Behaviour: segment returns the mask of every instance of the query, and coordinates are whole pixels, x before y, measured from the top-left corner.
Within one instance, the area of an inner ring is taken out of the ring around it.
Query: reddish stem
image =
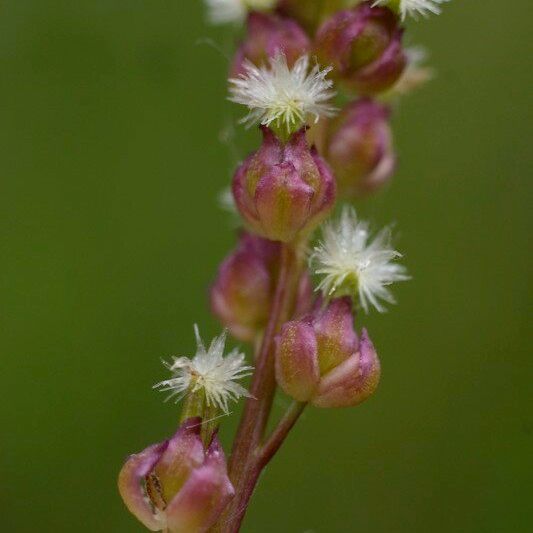
[[[281,264],[277,286],[269,320],[256,361],[255,370],[250,388],[250,392],[253,397],[247,401],[236,436],[229,464],[229,471],[236,493],[230,505],[221,518],[213,531],[224,533],[233,533],[238,532],[261,471],[265,464],[260,453],[260,447],[271,409],[276,387],[274,367],[274,338],[284,321],[288,319],[293,306],[300,272],[297,250],[288,244],[283,244],[281,255]]]

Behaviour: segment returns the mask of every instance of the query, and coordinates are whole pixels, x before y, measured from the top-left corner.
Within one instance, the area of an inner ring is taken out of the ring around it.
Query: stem
[[[288,318],[292,310],[300,276],[301,266],[300,252],[298,247],[283,243],[281,253],[281,263],[277,286],[269,320],[256,361],[256,366],[250,389],[252,397],[246,403],[234,444],[229,464],[229,470],[236,494],[228,508],[222,516],[214,530],[223,533],[233,533],[238,532],[260,473],[265,464],[259,456],[258,451],[261,444],[271,409],[276,387],[274,365],[274,339],[281,326]]]
[[[277,426],[261,449],[259,457],[260,463],[263,467],[268,463],[278,450],[306,407],[307,403],[294,401],[289,408]]]

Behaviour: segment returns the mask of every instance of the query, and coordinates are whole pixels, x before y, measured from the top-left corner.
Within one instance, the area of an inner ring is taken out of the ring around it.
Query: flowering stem
[[[300,247],[293,245],[283,244],[281,254],[281,264],[275,296],[269,320],[256,361],[255,370],[250,389],[252,397],[247,401],[235,440],[229,465],[229,470],[236,494],[231,504],[221,518],[214,530],[224,533],[234,533],[238,531],[261,470],[267,464],[259,451],[271,409],[276,387],[274,367],[274,339],[284,321],[290,316],[294,302],[300,276],[302,260]]]

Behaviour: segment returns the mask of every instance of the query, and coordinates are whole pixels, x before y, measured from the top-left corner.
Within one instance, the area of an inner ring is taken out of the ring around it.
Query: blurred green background
[[[3,532],[142,531],[117,496],[116,475],[125,456],[173,433],[178,409],[150,387],[166,375],[159,357],[193,351],[192,323],[198,322],[207,337],[220,330],[207,311],[206,288],[235,237],[226,214],[218,209],[215,196],[229,182],[232,167],[257,141],[257,134],[230,134],[240,112],[225,101],[225,75],[233,38],[227,31],[207,27],[200,0],[4,0],[0,5],[1,186],[1,384],[0,510]],[[243,530],[247,532],[524,532],[533,530],[531,498],[533,421],[531,411],[530,299],[531,113],[532,69],[526,64],[530,33],[529,1],[455,1],[444,6],[444,15],[408,25],[410,42],[427,44],[439,76],[428,87],[407,98],[393,119],[401,166],[390,190],[357,207],[378,225],[396,221],[399,244],[414,280],[395,288],[400,304],[387,314],[363,317],[379,350],[385,374],[377,396],[357,409],[332,411],[310,409],[262,479]],[[237,418],[226,419],[222,436],[227,445]]]

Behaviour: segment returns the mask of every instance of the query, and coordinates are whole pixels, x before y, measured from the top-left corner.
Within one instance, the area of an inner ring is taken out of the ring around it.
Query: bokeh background
[[[125,456],[169,435],[175,428],[178,410],[150,388],[165,375],[159,357],[193,351],[192,323],[198,322],[207,337],[220,331],[208,312],[206,289],[219,263],[236,239],[227,215],[217,207],[216,195],[229,181],[232,167],[257,141],[256,133],[234,133],[238,111],[225,101],[225,78],[233,37],[227,31],[206,26],[200,0],[3,0],[0,6],[0,148],[1,230],[0,513],[3,532],[133,532],[143,530],[123,507],[116,490],[116,474]],[[533,78],[526,51],[531,47],[529,1],[457,0],[446,5],[442,16],[408,25],[410,42],[427,44],[439,76],[426,88],[407,98],[395,114],[394,123],[401,167],[390,189],[357,207],[377,225],[397,222],[398,242],[414,280],[395,288],[400,304],[385,315],[372,314],[359,322],[369,327],[382,359],[384,374],[378,395],[357,409],[333,411],[309,410],[263,478],[242,531],[253,533],[436,532],[524,532],[533,530],[531,498],[533,423],[531,411],[531,253],[531,89]],[[224,420],[223,437],[227,444],[237,419]]]

